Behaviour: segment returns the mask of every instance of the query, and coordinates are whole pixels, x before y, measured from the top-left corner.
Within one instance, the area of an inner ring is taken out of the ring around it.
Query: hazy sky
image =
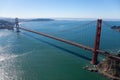
[[[0,17],[11,17],[28,18],[39,17],[39,18],[43,17],[41,18],[113,18],[120,19],[120,0],[0,0]]]

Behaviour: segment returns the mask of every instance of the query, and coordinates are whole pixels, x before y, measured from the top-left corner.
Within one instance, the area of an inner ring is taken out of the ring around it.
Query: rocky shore
[[[91,72],[97,72],[111,80],[120,80],[120,61],[117,61],[112,59],[108,57],[105,58],[105,59],[101,61],[98,65],[88,66],[83,67],[83,69],[87,70]],[[116,55],[116,56],[120,57],[120,54]]]
[[[97,65],[98,72],[112,80],[120,80],[120,61],[117,61],[112,59],[108,57],[107,57]],[[120,57],[120,54],[116,55],[116,56]]]

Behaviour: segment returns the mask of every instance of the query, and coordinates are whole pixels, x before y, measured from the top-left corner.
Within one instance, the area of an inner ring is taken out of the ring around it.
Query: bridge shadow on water
[[[41,42],[45,43],[56,48],[66,52],[68,53],[76,56],[84,59],[88,61],[91,61],[91,58],[89,58],[80,54],[70,50],[64,48],[56,45],[47,41],[40,39],[31,35],[26,33],[21,33],[27,36],[37,40]]]

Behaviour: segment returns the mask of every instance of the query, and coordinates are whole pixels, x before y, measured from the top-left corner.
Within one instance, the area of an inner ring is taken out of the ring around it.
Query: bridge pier
[[[102,19],[98,19],[97,21],[97,25],[95,38],[93,52],[92,57],[91,64],[96,65],[98,62],[97,57],[98,59],[98,52],[95,50],[99,50],[100,40],[101,33]]]
[[[19,27],[19,23],[18,18],[15,18],[15,24],[16,32],[20,32]]]

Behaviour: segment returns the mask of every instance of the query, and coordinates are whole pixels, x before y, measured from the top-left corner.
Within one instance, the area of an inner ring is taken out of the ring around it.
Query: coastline
[[[111,80],[120,80],[120,78],[118,77],[113,76],[105,72],[98,70],[98,73],[106,77]]]

